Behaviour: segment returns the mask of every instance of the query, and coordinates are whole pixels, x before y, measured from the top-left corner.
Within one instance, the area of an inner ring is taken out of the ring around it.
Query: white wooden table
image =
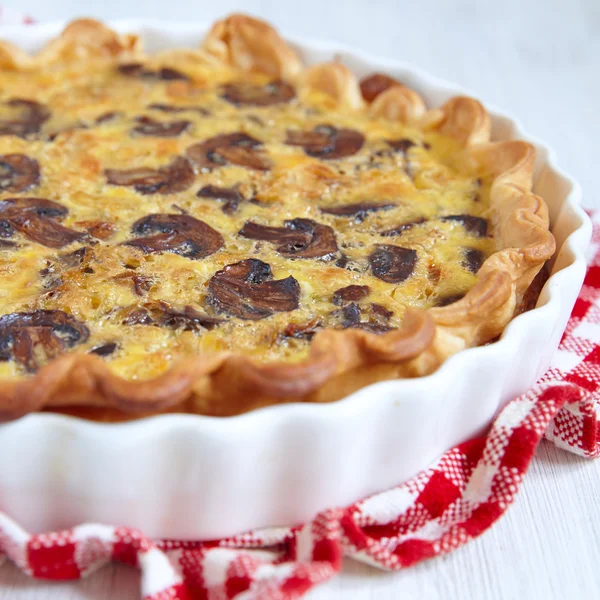
[[[346,42],[383,56],[403,58],[449,80],[465,85],[485,102],[498,105],[519,116],[530,131],[556,148],[562,166],[583,184],[586,205],[600,207],[600,195],[596,181],[600,167],[597,155],[600,145],[600,1],[594,0],[515,0],[466,0],[415,2],[392,0],[247,0],[210,2],[179,0],[8,0],[9,4],[42,20],[88,15],[105,19],[137,16],[210,21],[238,9],[266,18],[286,33]],[[387,574],[347,561],[342,575],[308,595],[309,599],[448,600],[540,598],[547,600],[593,598],[600,596],[600,462],[589,463],[543,442],[515,505],[497,525],[475,542],[445,558],[433,560],[398,574]],[[33,582],[9,565],[0,568],[0,600],[132,599],[138,597],[138,573],[124,566],[108,566],[84,581],[73,584],[52,584]]]

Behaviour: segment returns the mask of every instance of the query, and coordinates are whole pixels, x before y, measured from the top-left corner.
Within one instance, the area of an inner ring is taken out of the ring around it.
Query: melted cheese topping
[[[310,341],[281,334],[291,324],[341,327],[340,307],[332,303],[333,292],[348,285],[368,285],[371,293],[359,302],[367,319],[372,302],[392,311],[388,326],[398,326],[406,305],[427,309],[445,298],[467,293],[477,278],[465,265],[465,252],[472,247],[487,256],[496,249],[492,236],[476,236],[461,223],[439,217],[466,214],[486,218],[488,209],[488,185],[471,172],[451,166],[458,147],[454,140],[335,108],[329,98],[317,94],[270,106],[236,106],[222,99],[222,83],[243,79],[258,86],[268,82],[263,76],[211,69],[188,55],[147,64],[148,70],[170,65],[186,74],[189,81],[169,81],[120,75],[111,63],[84,67],[55,67],[32,73],[5,72],[0,97],[0,121],[14,118],[19,111],[5,102],[16,97],[43,103],[52,113],[39,132],[24,139],[13,135],[0,136],[0,155],[20,153],[38,161],[41,174],[39,184],[21,193],[0,192],[0,200],[19,196],[50,199],[69,209],[61,225],[83,232],[90,222],[108,222],[113,228],[107,239],[73,243],[58,250],[32,241],[17,233],[12,238],[19,246],[0,251],[0,314],[46,309],[61,309],[89,327],[89,340],[66,351],[85,352],[104,344],[117,343],[116,350],[105,358],[115,372],[132,379],[157,376],[179,357],[209,351],[229,350],[249,354],[260,360],[301,360],[308,351]],[[193,144],[222,133],[243,132],[261,141],[273,167],[266,172],[228,164],[207,172],[197,168],[194,184],[182,193],[141,195],[134,188],[107,184],[104,169],[163,168]],[[257,320],[244,320],[216,314],[206,301],[208,282],[217,270],[247,258],[258,258],[271,266],[275,280],[293,276],[300,285],[299,308]],[[135,238],[131,231],[134,221],[154,213],[188,214],[203,221],[222,234],[225,242],[220,250],[204,259],[192,259],[169,252],[148,254],[122,243]],[[287,219],[308,218],[334,228],[340,253],[321,259],[289,259],[276,252],[276,244],[244,238],[237,234],[247,221],[281,227]],[[323,124],[360,131],[366,141],[358,153],[339,160],[324,160],[310,156],[299,146],[285,145],[287,130],[309,131]],[[124,325],[126,310],[160,299],[179,311],[186,305],[225,320],[211,330],[192,331],[153,325]],[[417,250],[415,270],[403,283],[391,284],[373,276],[368,257],[377,244],[391,244]],[[188,120],[192,125],[178,137],[166,138],[131,134],[140,115],[160,121]],[[238,188],[245,199],[232,214],[225,214],[222,201],[197,197],[198,190],[207,185]],[[321,209],[363,202],[394,205],[387,209],[366,213],[363,219],[325,214]],[[70,267],[60,258],[84,245],[92,249],[82,264]],[[0,376],[23,376],[24,370],[15,360],[0,363]],[[172,113],[147,108],[154,103],[205,109]],[[393,152],[386,140],[410,139],[416,144],[405,152]],[[395,235],[384,237],[380,233],[415,220],[421,222]],[[144,289],[136,291],[132,275],[143,277]],[[116,115],[97,124],[97,119],[108,112]]]

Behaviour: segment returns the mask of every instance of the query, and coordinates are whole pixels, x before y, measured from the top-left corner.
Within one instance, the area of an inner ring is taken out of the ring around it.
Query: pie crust
[[[489,182],[489,221],[497,249],[480,266],[475,283],[463,298],[446,306],[431,307],[426,310],[407,307],[397,327],[379,335],[357,328],[319,330],[312,339],[306,357],[296,361],[261,361],[234,350],[207,352],[177,360],[165,372],[148,379],[127,379],[115,373],[99,355],[68,351],[47,363],[30,376],[4,379],[0,396],[0,417],[7,420],[40,409],[64,410],[92,418],[112,420],[173,411],[220,416],[236,415],[266,405],[289,402],[328,402],[337,400],[362,387],[381,380],[429,375],[457,351],[493,341],[521,308],[528,289],[556,247],[549,229],[548,211],[543,199],[532,193],[532,178],[536,149],[525,141],[490,142],[491,120],[481,103],[469,97],[454,97],[439,108],[428,109],[418,93],[383,75],[363,83],[339,61],[305,68],[292,48],[267,23],[242,15],[233,15],[215,24],[200,49],[170,52],[146,58],[135,35],[119,35],[94,20],[76,20],[34,57],[7,43],[0,43],[0,69],[23,72],[74,62],[92,68],[101,61],[124,65],[179,61],[197,61],[213,68],[264,75],[293,86],[300,100],[309,104],[315,94],[330,107],[374,119],[381,119],[448,138],[456,144],[455,162]],[[326,167],[312,165],[307,175],[318,180],[332,176]],[[182,165],[171,163],[158,170],[167,177]],[[30,197],[25,191],[10,196]],[[202,241],[214,234],[203,232]],[[177,222],[179,228],[185,227],[184,219]],[[142,121],[140,127],[154,126]],[[112,173],[115,180],[123,175]]]

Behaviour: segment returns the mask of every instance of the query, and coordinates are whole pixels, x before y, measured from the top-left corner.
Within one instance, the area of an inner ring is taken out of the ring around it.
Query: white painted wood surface
[[[562,166],[582,182],[586,204],[600,208],[597,180],[600,125],[600,0],[487,0],[434,0],[410,3],[399,0],[222,0],[218,2],[173,0],[8,0],[8,4],[42,20],[88,15],[105,19],[137,16],[210,21],[236,9],[267,18],[285,32],[308,37],[340,40],[383,56],[400,57],[445,78],[468,87],[486,103],[498,105],[518,115],[529,131],[555,146]],[[497,525],[470,545],[446,557],[425,563],[401,573],[390,574],[346,561],[342,575],[308,595],[311,600],[346,598],[354,600],[448,600],[575,599],[600,597],[600,461],[589,462],[555,449],[550,443],[542,444],[515,504]],[[74,584],[50,584],[32,581],[8,564],[0,568],[0,600],[128,600],[138,597],[138,576],[132,568],[110,565],[85,580]]]

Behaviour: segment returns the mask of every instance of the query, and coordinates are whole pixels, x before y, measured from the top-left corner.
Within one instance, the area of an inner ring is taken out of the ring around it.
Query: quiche
[[[266,22],[235,14],[215,24],[200,48],[145,54],[136,35],[122,35],[93,20],[76,20],[35,56],[5,42],[0,44],[0,272],[0,415],[7,420],[35,410],[60,410],[98,419],[113,420],[171,411],[226,416],[280,402],[330,402],[378,380],[429,375],[456,351],[493,341],[525,304],[536,276],[556,249],[544,201],[531,192],[535,148],[523,141],[490,142],[490,119],[482,104],[469,97],[454,97],[440,107],[428,108],[418,93],[385,74],[371,73],[360,79],[339,61],[305,67],[296,52]]]

